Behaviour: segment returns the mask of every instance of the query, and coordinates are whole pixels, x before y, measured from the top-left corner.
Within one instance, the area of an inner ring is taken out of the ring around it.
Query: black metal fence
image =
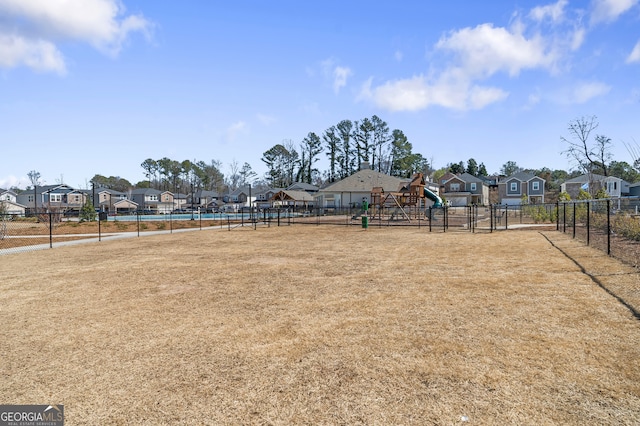
[[[222,229],[230,230],[240,227],[307,225],[328,225],[368,227],[415,227],[430,232],[461,232],[484,233],[525,227],[540,226],[566,233],[636,267],[640,261],[640,199],[636,198],[559,202],[554,204],[473,206],[418,209],[414,207],[381,207],[377,206],[338,208],[294,207],[246,210],[232,213],[146,215],[139,212],[126,216],[99,216],[98,220],[83,224],[76,218],[65,217],[61,212],[45,211],[25,217],[0,213],[0,254],[42,248],[51,248],[58,244],[68,244],[75,241],[91,239],[99,241],[106,237],[125,236],[139,236],[143,233],[171,233],[183,230]]]
[[[588,200],[557,203],[557,230],[570,235],[574,238],[599,249],[637,268],[640,267],[640,198],[636,197],[631,198]]]

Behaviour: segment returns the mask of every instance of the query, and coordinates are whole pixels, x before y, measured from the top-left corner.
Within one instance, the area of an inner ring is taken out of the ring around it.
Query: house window
[[[538,181],[534,181],[533,183],[532,181],[532,189],[535,191],[539,191],[540,188],[539,183]]]
[[[450,190],[453,192],[459,192],[460,190],[460,184],[458,183],[451,183],[450,186]]]
[[[80,197],[79,195],[75,195],[74,197],[75,201],[75,203],[79,203],[80,201]]]
[[[158,201],[158,196],[156,195],[149,195],[148,198],[149,201]]]
[[[49,199],[50,202],[61,202],[62,200],[62,195],[60,194],[50,194]]]
[[[472,191],[476,191],[476,183],[470,183],[470,190]]]
[[[511,182],[510,187],[510,191],[513,192],[517,192],[518,190],[518,186],[517,182]]]
[[[617,190],[617,182],[615,182],[613,183],[614,189],[615,190]]]
[[[29,195],[28,198],[28,202],[34,202],[34,197],[33,195]]]

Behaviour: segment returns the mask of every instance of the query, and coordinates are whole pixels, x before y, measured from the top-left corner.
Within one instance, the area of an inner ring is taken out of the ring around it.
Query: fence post
[[[169,215],[170,228],[170,232],[172,235],[173,227],[172,212],[170,212]]]
[[[607,254],[610,255],[611,253],[611,249],[610,238],[611,233],[610,212],[610,203],[611,203],[610,199],[607,199]]]
[[[576,234],[576,202],[574,202],[573,205],[573,229],[572,236],[575,240]]]
[[[448,216],[448,207],[443,207],[443,232],[446,232]]]
[[[48,213],[49,217],[49,228],[50,248],[52,248],[52,244],[53,240],[52,236],[53,234],[53,214],[50,210]]]
[[[509,229],[508,228],[508,209],[509,205],[507,203],[505,206],[505,230]]]
[[[559,231],[559,201],[557,201],[556,204],[556,231]]]
[[[589,201],[587,201],[587,215],[586,230],[587,234],[586,239],[587,245],[590,245],[590,206],[591,202]]]
[[[136,212],[137,230],[137,235],[139,238],[140,234],[140,212],[138,211]]]
[[[100,216],[98,216],[98,227],[99,243],[101,240],[101,223]]]
[[[493,232],[494,220],[493,205],[489,203],[490,224],[490,233],[492,233]]]
[[[429,209],[429,232],[432,232],[432,227],[433,215],[432,206],[430,206]]]

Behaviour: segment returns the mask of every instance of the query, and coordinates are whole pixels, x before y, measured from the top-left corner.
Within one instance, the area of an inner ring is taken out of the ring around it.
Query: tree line
[[[311,131],[297,144],[290,140],[286,140],[273,146],[263,153],[261,160],[268,167],[264,177],[259,177],[248,162],[241,165],[235,161],[229,164],[226,176],[222,171],[222,163],[217,160],[206,161],[187,160],[179,161],[165,157],[157,160],[149,158],[140,163],[146,180],[133,184],[120,176],[105,176],[97,174],[89,181],[94,186],[125,192],[134,187],[142,188],[146,187],[186,194],[201,189],[224,193],[250,184],[257,188],[285,188],[296,182],[303,182],[319,186],[346,178],[359,170],[365,161],[374,170],[397,177],[409,177],[420,171],[437,182],[447,171],[455,174],[466,173],[480,177],[489,175],[484,164],[473,158],[449,164],[437,170],[433,169],[431,163],[422,154],[413,152],[413,146],[401,129],[390,130],[388,124],[377,116],[353,121],[345,119],[327,129],[319,135]],[[633,164],[612,160],[612,140],[606,136],[595,133],[599,124],[596,116],[586,116],[569,121],[568,136],[561,136],[561,140],[567,147],[563,152],[576,168],[570,172],[546,168],[536,169],[523,169],[513,161],[508,161],[500,168],[499,175],[507,176],[523,171],[542,177],[547,182],[546,190],[550,192],[558,191],[562,182],[582,174],[594,173],[621,178],[630,183],[640,180],[640,147],[637,143],[625,144],[631,156]],[[33,186],[40,186],[40,173],[31,170],[28,175]],[[321,171],[317,166],[323,152],[328,161],[328,170]]]
[[[402,130],[396,129],[390,130],[388,124],[374,114],[372,117],[354,121],[345,119],[325,130],[321,135],[311,132],[297,145],[290,139],[275,145],[263,153],[261,160],[266,164],[268,170],[265,178],[268,185],[275,188],[286,187],[295,182],[303,182],[319,186],[324,183],[329,183],[346,178],[358,170],[364,162],[368,163],[372,169],[394,176],[407,177],[418,171],[429,173],[429,163],[420,153],[414,153],[412,145]],[[329,165],[328,170],[322,172],[315,166],[324,151]]]

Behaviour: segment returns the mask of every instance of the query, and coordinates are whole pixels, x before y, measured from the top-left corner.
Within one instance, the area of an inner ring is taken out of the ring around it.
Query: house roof
[[[195,192],[194,196],[197,197],[201,198],[205,198],[209,197],[210,198],[215,198],[219,197],[219,195],[217,191],[207,190],[199,190]]]
[[[131,192],[132,195],[158,195],[162,193],[162,192],[156,189],[150,188],[136,188],[138,189],[133,189]]]
[[[113,195],[126,195],[126,193],[108,188],[99,188],[101,189],[96,189],[96,191],[98,194],[103,193],[107,193]]]
[[[139,206],[139,204],[134,201],[126,199],[121,199],[123,200],[119,200],[113,203],[113,206],[117,207],[122,205],[133,206]]]
[[[60,189],[64,190],[68,192],[75,191],[75,189],[65,184],[57,184],[53,185],[50,185],[36,186],[36,193],[38,194],[50,192]]]
[[[477,177],[465,172],[466,173],[462,173],[459,177],[464,181],[468,183],[474,183],[472,182],[479,183],[483,183],[485,182],[481,179]]]
[[[617,179],[624,180],[614,176],[606,176],[598,174],[591,174],[585,174],[565,181],[565,183],[579,183],[596,182],[601,181],[612,178]]]
[[[297,201],[312,202],[314,201],[314,197],[306,191],[286,190],[281,190],[274,194],[271,198],[273,200],[286,200]]]
[[[300,190],[310,192],[316,192],[320,189],[318,187],[304,182],[295,182],[285,189],[290,190]]]
[[[319,192],[369,192],[375,187],[381,187],[386,192],[395,192],[410,180],[408,179],[403,179],[385,174],[371,169],[362,169],[348,177],[319,190]]]
[[[229,192],[229,196],[236,196],[242,194],[248,195],[250,191],[249,188],[250,187],[242,187],[236,189],[230,193]]]
[[[504,183],[505,182],[512,180],[518,180],[522,182],[527,182],[535,178],[542,179],[530,173],[524,172],[518,172],[504,179]]]

